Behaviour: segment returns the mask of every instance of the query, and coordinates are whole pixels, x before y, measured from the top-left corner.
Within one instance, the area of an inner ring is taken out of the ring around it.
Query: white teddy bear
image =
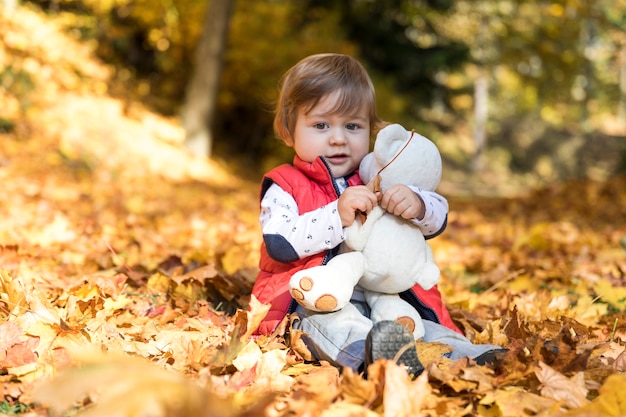
[[[359,218],[346,230],[346,239],[340,253],[324,265],[302,270],[293,275],[290,281],[290,292],[298,303],[308,309],[320,312],[337,311],[349,303],[356,284],[364,290],[365,298],[371,310],[371,321],[396,320],[411,329],[416,340],[424,336],[424,327],[418,312],[397,294],[418,284],[427,290],[439,282],[440,270],[434,262],[432,251],[419,228],[408,221],[386,212],[378,205],[367,216],[363,223]],[[399,183],[414,186],[423,190],[434,191],[441,180],[442,164],[438,149],[430,140],[397,124],[386,126],[378,133],[373,152],[367,155],[360,164],[359,173],[364,183],[379,185],[383,193],[388,187]]]

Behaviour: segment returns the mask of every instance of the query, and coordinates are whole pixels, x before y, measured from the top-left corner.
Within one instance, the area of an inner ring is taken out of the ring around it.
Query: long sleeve
[[[261,208],[260,221],[265,242],[278,242],[282,245],[288,243],[291,247],[290,253],[295,252],[300,259],[333,248],[342,243],[345,237],[340,217],[337,211],[337,200],[315,210],[306,213],[300,214],[296,203],[293,197],[276,184],[272,184],[261,201]],[[273,251],[268,246],[268,253]]]
[[[449,209],[448,203],[446,199],[438,193],[431,191],[427,191],[421,190],[415,187],[409,187],[421,197],[425,205],[425,214],[423,220],[413,219],[413,223],[419,228],[427,239],[434,237],[443,232],[447,224],[447,217]]]

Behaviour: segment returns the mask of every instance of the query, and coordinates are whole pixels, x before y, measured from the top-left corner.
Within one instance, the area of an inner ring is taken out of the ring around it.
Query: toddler
[[[252,293],[263,303],[271,304],[270,310],[257,331],[263,334],[270,334],[287,314],[297,312],[299,317],[292,325],[304,333],[303,340],[316,358],[340,367],[349,367],[358,372],[366,371],[366,365],[381,357],[392,359],[406,344],[411,343],[410,349],[405,349],[398,362],[403,363],[411,374],[418,375],[423,368],[418,358],[412,334],[403,326],[395,322],[372,323],[362,292],[357,287],[349,304],[339,311],[328,313],[310,311],[297,304],[289,292],[289,278],[299,270],[327,263],[337,252],[345,237],[343,229],[353,223],[358,212],[368,213],[377,204],[390,213],[413,222],[427,239],[439,235],[446,228],[448,201],[436,192],[423,191],[400,184],[391,187],[379,198],[363,184],[357,172],[360,162],[369,151],[371,140],[385,123],[377,116],[373,83],[363,66],[352,57],[340,54],[317,54],[301,60],[284,75],[275,114],[274,128],[278,138],[295,151],[293,164],[284,164],[269,171],[263,178],[260,191],[263,240],[261,250],[260,269]],[[428,291],[416,286],[400,295],[413,306],[424,320],[426,334],[423,341],[435,341],[447,344],[455,349],[448,355],[453,359],[467,355],[482,363],[500,349],[496,346],[472,344],[453,323],[436,286]]]

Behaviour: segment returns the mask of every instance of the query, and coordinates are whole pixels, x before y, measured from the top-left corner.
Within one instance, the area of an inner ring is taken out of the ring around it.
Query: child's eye
[[[346,129],[351,130],[357,130],[361,127],[359,125],[354,123],[351,123],[346,125]]]
[[[322,130],[328,127],[328,125],[326,123],[320,122],[315,124],[312,126],[316,129],[318,129]]]

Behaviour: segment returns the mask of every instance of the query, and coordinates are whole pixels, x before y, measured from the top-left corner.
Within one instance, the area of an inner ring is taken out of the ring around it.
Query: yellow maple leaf
[[[594,284],[593,288],[595,292],[600,298],[603,301],[610,304],[614,307],[622,311],[626,310],[626,287],[617,287],[610,282],[610,281],[606,279],[602,279]]]
[[[599,390],[600,395],[592,400],[592,402],[581,408],[568,412],[565,416],[587,416],[620,417],[626,415],[626,396],[623,395],[626,390],[626,375],[622,374],[612,374],[607,378],[602,386]]]
[[[567,315],[570,317],[575,317],[577,321],[588,326],[597,324],[599,318],[607,314],[608,310],[608,305],[603,303],[596,302],[590,296],[585,294],[578,299],[576,305],[569,310]]]

